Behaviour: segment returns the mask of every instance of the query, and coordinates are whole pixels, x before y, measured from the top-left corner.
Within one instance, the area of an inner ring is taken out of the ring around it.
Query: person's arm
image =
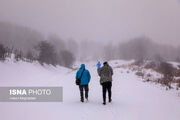
[[[97,68],[98,75],[101,76],[101,68],[99,68],[98,70]]]
[[[89,70],[88,73],[88,79],[89,81],[87,82],[90,82],[91,76]]]
[[[111,71],[111,75],[113,75],[113,71],[112,67],[110,67]]]
[[[76,81],[78,78],[78,70],[76,73]]]

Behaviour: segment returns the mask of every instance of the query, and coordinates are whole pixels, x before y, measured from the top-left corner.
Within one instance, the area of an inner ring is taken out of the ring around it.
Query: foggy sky
[[[76,40],[90,40],[106,42],[115,41],[121,42],[135,37],[142,36],[148,36],[153,40],[163,44],[180,45],[180,0],[0,0],[0,21],[7,21],[30,27],[37,30],[46,35],[53,33],[55,33],[63,39],[67,39],[72,38]]]

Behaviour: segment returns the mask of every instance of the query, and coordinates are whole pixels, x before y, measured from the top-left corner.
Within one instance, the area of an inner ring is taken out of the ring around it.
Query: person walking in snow
[[[108,91],[109,102],[110,102],[112,101],[111,96],[112,92],[111,94],[112,80],[113,71],[112,67],[107,63],[109,62],[104,62],[103,65],[104,66],[100,68],[100,64],[97,64],[97,68],[98,74],[100,77],[100,84],[102,85],[103,99],[103,104],[106,105],[106,92]]]
[[[98,70],[101,66],[101,64],[99,60],[97,64],[97,68]]]
[[[77,71],[76,76],[76,84],[79,85],[80,94],[81,100],[79,101],[84,102],[84,90],[85,92],[85,97],[88,102],[88,98],[89,86],[88,85],[90,81],[91,77],[90,72],[86,69],[85,68],[85,64],[81,64],[81,66],[79,70]],[[77,82],[78,78],[80,80],[78,84]]]

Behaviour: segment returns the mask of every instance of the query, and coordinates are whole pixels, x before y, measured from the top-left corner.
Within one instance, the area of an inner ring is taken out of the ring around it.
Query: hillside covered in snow
[[[0,102],[0,120],[12,120],[10,119],[18,120],[55,120],[59,119],[76,120],[120,120],[179,120],[180,116],[180,91],[175,89],[167,90],[159,84],[152,83],[147,82],[143,82],[145,79],[137,75],[137,68],[131,64],[135,61],[126,61],[118,60],[110,61],[109,63],[113,68],[114,72],[113,81],[112,94],[112,98],[113,102],[108,104],[105,106],[102,105],[102,89],[99,83],[99,78],[97,72],[96,66],[96,62],[89,62],[85,63],[86,67],[90,72],[92,78],[90,83],[89,102],[81,103],[80,100],[79,88],[75,84],[75,78],[76,70],[79,68],[80,64],[79,62],[74,65],[73,69],[68,69],[63,67],[57,66],[56,67],[48,65],[41,66],[40,64],[35,62],[31,63],[23,62],[24,61],[14,62],[11,60],[7,60],[4,62],[0,62],[0,73],[1,77],[0,82],[0,86],[63,86],[63,102],[37,103],[13,103]],[[151,78],[155,79],[156,78],[161,77],[161,74],[151,70],[147,70],[143,69],[144,73],[148,74],[148,72],[152,74]]]

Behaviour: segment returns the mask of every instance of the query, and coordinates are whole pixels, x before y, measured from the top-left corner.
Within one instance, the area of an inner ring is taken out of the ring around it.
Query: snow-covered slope
[[[14,63],[10,61],[4,63],[0,62],[0,85],[3,86],[62,86],[64,92],[63,98],[63,102],[57,103],[4,103],[0,102],[0,120],[58,120],[62,119],[71,120],[133,120],[180,120],[180,98],[174,92],[162,90],[158,87],[152,84],[142,82],[142,78],[136,76],[134,72],[130,71],[130,69],[122,66],[134,62],[132,61],[118,61],[111,61],[109,64],[113,66],[114,70],[112,93],[112,98],[113,102],[104,106],[102,104],[102,89],[99,83],[99,79],[96,68],[96,63],[94,62],[84,63],[88,66],[85,67],[90,71],[92,78],[90,83],[89,102],[87,103],[81,103],[79,100],[80,98],[78,86],[75,85],[75,75],[76,71],[60,67],[47,66],[43,67],[37,63],[30,63],[22,62]]]
[[[64,77],[64,74],[71,70],[68,69],[60,66],[55,67],[48,65],[41,66],[38,62],[30,63],[21,61],[17,62],[9,61],[3,62],[5,63],[0,62],[0,75],[1,73],[0,84],[2,86],[23,86],[30,86],[49,85],[58,85],[57,82],[58,82],[56,76],[61,77],[59,76]]]

